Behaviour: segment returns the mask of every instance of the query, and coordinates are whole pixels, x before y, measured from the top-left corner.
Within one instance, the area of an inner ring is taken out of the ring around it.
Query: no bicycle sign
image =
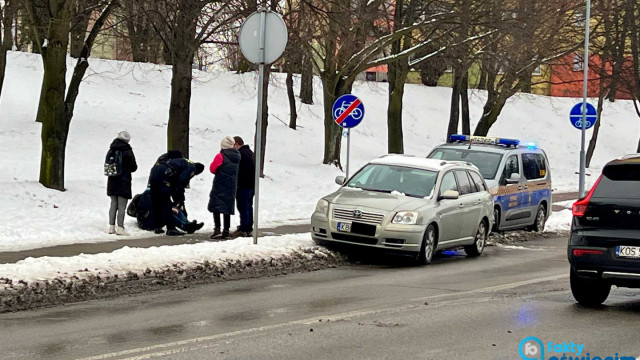
[[[347,129],[352,128],[360,124],[360,123],[364,117],[364,106],[360,99],[358,99],[355,95],[349,94],[345,94],[338,98],[333,105],[332,112],[334,121],[340,126]]]

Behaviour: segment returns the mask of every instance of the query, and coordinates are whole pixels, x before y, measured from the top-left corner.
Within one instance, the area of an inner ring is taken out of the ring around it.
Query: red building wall
[[[570,54],[560,59],[551,66],[551,96],[564,97],[583,97],[583,70],[581,61],[581,57],[574,54]],[[589,63],[587,97],[599,97],[600,76],[599,72],[602,65],[602,60],[599,55],[590,56]],[[633,86],[633,77],[631,69],[631,63],[630,58],[623,66],[618,85],[616,95],[616,99],[632,99],[632,92],[628,89]],[[612,70],[611,64],[607,63],[605,66],[606,73],[611,76]],[[605,86],[610,83],[611,79],[605,79]]]

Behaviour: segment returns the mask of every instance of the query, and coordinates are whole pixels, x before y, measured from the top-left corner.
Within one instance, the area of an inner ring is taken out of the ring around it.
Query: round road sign
[[[252,63],[257,64],[262,63],[269,64],[275,62],[283,53],[287,44],[288,36],[286,24],[280,15],[274,12],[264,10],[252,13],[243,24],[240,31],[239,38],[239,44],[242,52],[246,59]],[[265,31],[264,36],[264,59],[262,62],[260,47],[261,23],[261,14],[265,15],[264,22],[264,27]]]
[[[335,102],[332,109],[332,114],[335,122],[340,126],[344,128],[352,128],[358,125],[364,117],[364,105],[357,97],[351,94],[345,94],[338,98]]]
[[[583,103],[578,103],[571,108],[570,115],[570,120],[573,126],[578,129],[582,129],[582,109]],[[597,113],[596,108],[592,105],[586,102],[585,129],[589,129],[596,123],[597,119]]]

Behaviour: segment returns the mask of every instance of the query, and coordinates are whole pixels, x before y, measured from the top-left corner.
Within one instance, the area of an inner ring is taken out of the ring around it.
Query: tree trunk
[[[67,39],[60,41],[50,41],[48,47],[43,49],[42,54],[44,69],[44,74],[42,88],[42,95],[39,105],[39,112],[41,113],[42,127],[41,137],[42,145],[39,182],[46,187],[58,190],[64,190],[64,180],[65,150],[69,127],[65,111],[65,103],[64,99],[66,87],[66,69]]]
[[[389,88],[387,116],[388,134],[388,153],[404,154],[403,135],[403,120],[402,116],[403,108],[403,98],[406,79],[409,69],[407,62],[406,61],[393,61],[388,66],[388,80]],[[394,53],[401,52],[400,41],[394,45]]]
[[[449,141],[452,134],[457,134],[459,125],[460,89],[460,84],[459,77],[460,75],[458,70],[454,70],[453,79],[454,79],[453,84],[451,96],[450,111],[450,116],[446,139],[447,143]]]
[[[79,58],[83,48],[91,13],[85,9],[86,2],[81,0],[76,5],[76,10],[72,22],[72,26],[70,30],[70,56],[74,58]]]
[[[296,130],[297,125],[297,112],[296,107],[295,96],[293,86],[293,74],[291,70],[287,72],[286,82],[287,92],[289,102],[290,114],[289,128]]]
[[[3,84],[5,76],[7,52],[12,49],[13,44],[12,31],[12,24],[14,17],[12,9],[14,0],[10,0],[12,1],[7,1],[2,13],[0,13],[2,20],[2,24],[3,31],[0,35],[0,97],[2,93]]]
[[[594,128],[591,138],[589,142],[588,147],[586,154],[586,158],[585,165],[587,169],[590,165],[590,163],[596,147],[599,130],[601,123],[604,99],[608,96],[605,85],[606,77],[606,65],[603,61],[600,68],[599,93],[597,108],[597,118],[593,128]]]
[[[402,121],[403,101],[405,82],[402,78],[402,75],[406,76],[406,73],[399,71],[393,82],[389,81],[389,89],[388,120],[388,153],[404,154]]]
[[[591,138],[589,142],[588,147],[586,154],[586,160],[585,164],[586,168],[589,168],[592,157],[594,153],[597,142],[597,140],[601,123],[604,99],[605,95],[601,93],[598,100],[597,109],[597,119],[595,125],[594,123],[593,132]]]
[[[313,70],[311,60],[307,54],[302,56],[302,69],[300,91],[300,100],[302,103],[312,105],[313,103]]]
[[[486,136],[489,130],[493,124],[497,121],[498,117],[506,102],[507,97],[500,95],[496,97],[494,96],[488,99],[483,108],[483,114],[481,118],[474,131],[474,136]]]
[[[193,57],[191,54],[181,54],[181,56],[175,56],[173,59],[171,89],[171,96],[169,112],[169,119],[167,131],[167,150],[178,150],[182,152],[184,157],[189,158],[189,128],[190,110],[191,88]]]
[[[346,88],[338,84],[342,81],[338,79],[325,77],[327,78],[323,78],[324,108],[324,143],[325,141],[323,164],[333,164],[342,169],[340,159],[342,132],[343,128],[336,124],[333,118],[332,111],[333,105],[337,98],[345,94],[349,93],[350,87]]]
[[[462,130],[463,134],[467,135],[471,135],[470,126],[470,116],[468,94],[468,83],[469,79],[468,75],[468,71],[465,71],[463,76],[461,80],[460,92],[461,104]]]

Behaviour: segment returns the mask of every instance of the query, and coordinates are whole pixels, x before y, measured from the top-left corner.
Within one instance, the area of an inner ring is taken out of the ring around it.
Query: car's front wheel
[[[572,293],[576,301],[583,306],[594,307],[601,305],[607,298],[610,292],[611,285],[599,279],[594,279],[582,278],[576,273],[574,269],[570,269],[570,285]]]
[[[435,251],[436,235],[436,230],[434,225],[430,224],[427,228],[423,237],[421,248],[416,260],[419,264],[426,265],[432,262],[433,256]]]
[[[471,257],[475,257],[481,255],[483,251],[486,244],[487,234],[487,228],[486,221],[483,219],[478,226],[477,231],[474,237],[474,244],[466,246],[464,248],[466,254]]]

